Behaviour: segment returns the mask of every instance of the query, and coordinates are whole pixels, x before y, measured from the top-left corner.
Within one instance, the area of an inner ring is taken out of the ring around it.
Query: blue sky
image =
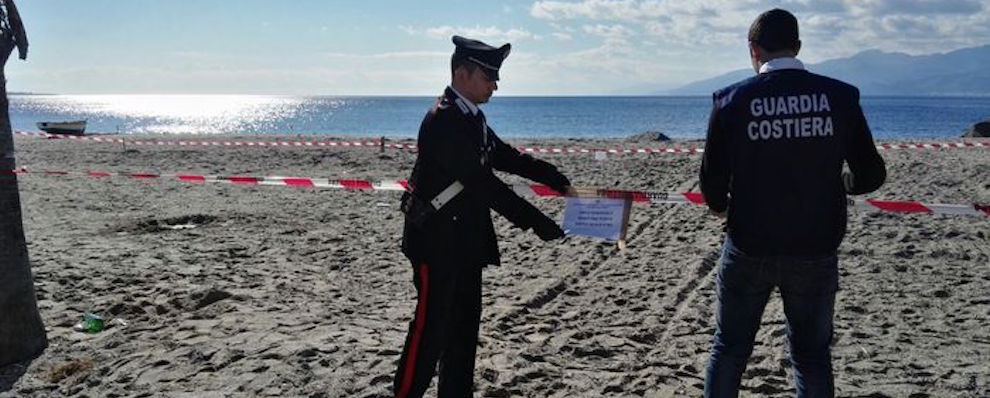
[[[848,56],[867,49],[925,54],[990,43],[990,0],[717,0],[704,2],[659,0],[498,1],[162,0],[21,0],[17,3],[25,22],[31,47],[27,62],[11,59],[7,66],[8,90],[67,94],[136,93],[305,94],[348,95],[434,95],[449,81],[450,35],[459,34],[498,44],[511,41],[514,50],[503,67],[500,95],[640,94],[671,88],[750,65],[746,49],[746,29],[758,13],[779,5],[798,15],[804,46],[801,58],[809,62]]]

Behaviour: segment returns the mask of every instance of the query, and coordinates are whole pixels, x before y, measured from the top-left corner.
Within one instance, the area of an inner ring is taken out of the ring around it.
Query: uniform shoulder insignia
[[[459,107],[463,114],[467,115],[471,112],[469,107],[465,104],[463,99],[459,98],[458,98],[454,100],[455,104]]]
[[[443,110],[449,108],[450,104],[444,99],[438,99],[435,103],[433,107],[434,109]]]
[[[439,106],[439,104],[433,104],[428,111],[428,115],[435,116],[442,110]]]
[[[713,96],[716,106],[720,109],[725,108],[730,103],[731,103],[738,89],[737,87],[733,87],[726,90],[722,90],[715,92]]]

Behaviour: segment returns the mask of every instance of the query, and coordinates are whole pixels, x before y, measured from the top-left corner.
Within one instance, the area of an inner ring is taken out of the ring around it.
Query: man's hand
[[[561,187],[559,189],[551,187],[551,189],[553,189],[562,195],[566,197],[574,197],[579,196],[577,192],[572,186],[568,185],[567,186]]]
[[[561,238],[565,236],[564,232],[560,227],[560,226],[548,218],[544,218],[542,221],[533,226],[533,229],[540,239],[544,241],[548,241]]]
[[[724,210],[720,212],[717,212],[713,210],[709,209],[709,213],[714,216],[720,219],[725,219],[726,217],[727,211]]]
[[[563,195],[568,196],[568,194],[573,192],[569,179],[561,173],[558,172],[552,182],[547,185],[554,190]]]
[[[854,176],[851,172],[847,171],[843,171],[842,175],[841,175],[844,187],[846,192],[851,192],[854,186]]]

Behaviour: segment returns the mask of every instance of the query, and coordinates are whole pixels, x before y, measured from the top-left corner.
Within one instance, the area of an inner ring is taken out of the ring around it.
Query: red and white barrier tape
[[[219,141],[197,140],[135,140],[120,138],[120,136],[80,136],[74,135],[52,134],[41,132],[14,131],[16,135],[54,139],[65,139],[109,143],[127,144],[139,146],[191,146],[234,147],[371,147],[375,148],[383,146],[380,140],[363,141]],[[416,150],[416,144],[391,143],[384,143],[385,148]]]
[[[39,132],[14,131],[17,135],[58,139],[66,139],[110,143],[120,143],[141,146],[186,146],[231,147],[356,147],[402,149],[415,151],[419,147],[415,144],[393,143],[383,143],[379,140],[351,141],[219,141],[197,140],[127,140],[123,138],[107,136],[82,136],[51,134]],[[566,147],[517,147],[520,151],[530,153],[555,154],[593,154],[597,153],[616,154],[697,154],[705,152],[703,146],[695,146],[675,147],[623,148],[588,148]],[[920,150],[976,148],[990,148],[990,141],[967,141],[918,143],[884,143],[875,146],[879,150],[915,149]]]
[[[536,148],[524,147],[518,148],[522,151],[532,153],[555,153],[578,154],[592,154],[600,152],[611,154],[633,154],[642,153],[653,154],[674,153],[691,154],[704,152],[704,147],[689,146],[689,147],[632,148],[591,149],[587,148]],[[893,144],[887,143],[876,145],[877,150],[913,149],[924,150],[940,149],[981,148],[990,148],[990,141],[986,142],[976,141],[957,141],[959,142],[905,143],[899,143]]]
[[[388,180],[376,182],[367,180],[269,176],[262,177],[250,176],[230,176],[187,174],[171,174],[91,171],[87,172],[61,171],[28,171],[25,167],[12,171],[0,171],[0,176],[7,175],[75,176],[100,178],[105,177],[122,177],[134,179],[166,179],[197,183],[221,183],[247,185],[286,186],[336,189],[359,190],[400,191],[410,189],[407,180]],[[848,205],[856,210],[907,213],[918,213],[977,216],[990,216],[990,205],[980,204],[963,205],[957,204],[932,204],[913,201],[897,201],[849,198]],[[657,204],[705,204],[704,198],[700,192],[676,192],[672,193],[588,188],[575,188],[581,197],[630,198],[635,202]],[[545,185],[513,184],[512,189],[521,196],[558,197],[563,196]]]
[[[645,148],[580,148],[566,147],[554,148],[532,147],[519,147],[520,152],[551,154],[593,154],[597,153],[616,154],[635,154],[639,153],[652,154],[659,154],[672,153],[687,154],[704,153],[703,147],[690,146],[684,147],[673,147]]]

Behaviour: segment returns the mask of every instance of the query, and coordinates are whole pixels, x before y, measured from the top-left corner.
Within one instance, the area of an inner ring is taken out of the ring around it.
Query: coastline
[[[178,132],[212,135],[240,133],[260,135],[305,133],[317,137],[341,136],[390,136],[414,138],[424,115],[442,89],[442,85],[434,95],[409,97],[297,96],[179,95],[16,96],[11,99],[11,124],[16,129],[34,130],[36,122],[88,119],[87,132],[114,133],[112,132],[159,134],[164,138]],[[646,131],[659,130],[674,138],[704,138],[711,109],[711,95],[694,97],[618,96],[533,97],[500,95],[485,105],[485,111],[500,136],[507,139],[586,137],[621,138]],[[862,104],[876,138],[891,139],[957,137],[974,123],[986,119],[985,109],[990,108],[990,97],[864,97]]]
[[[327,396],[386,396],[415,300],[410,267],[397,248],[401,230],[397,192],[330,191],[279,187],[187,184],[181,182],[22,176],[20,180],[25,227],[41,311],[51,346],[2,397],[61,395]],[[484,305],[476,382],[479,396],[698,396],[713,329],[713,268],[721,243],[721,223],[695,206],[635,205],[631,214],[629,248],[620,252],[611,244],[573,237],[547,244],[495,217],[505,265],[484,271]],[[837,298],[834,362],[838,395],[910,396],[970,396],[990,393],[989,279],[984,275],[990,256],[987,218],[851,212],[846,240],[839,249],[841,290]],[[255,148],[135,146],[16,137],[18,165],[36,169],[184,172],[229,175],[283,175],[380,180],[407,177],[416,153],[399,150],[320,148]],[[868,197],[948,203],[990,203],[988,149],[884,150],[889,172],[887,185]],[[556,164],[577,185],[660,191],[696,191],[699,154],[618,154],[598,162],[590,155],[538,154]],[[780,300],[769,303],[742,391],[772,397],[792,395]],[[595,139],[509,140],[516,146],[666,146],[670,143]],[[86,310],[128,322],[92,336],[71,331]],[[560,220],[563,201],[542,198],[531,201]],[[297,136],[226,136],[222,139],[291,140]],[[212,139],[218,136],[146,136],[153,139]],[[700,142],[677,140],[677,146]]]

